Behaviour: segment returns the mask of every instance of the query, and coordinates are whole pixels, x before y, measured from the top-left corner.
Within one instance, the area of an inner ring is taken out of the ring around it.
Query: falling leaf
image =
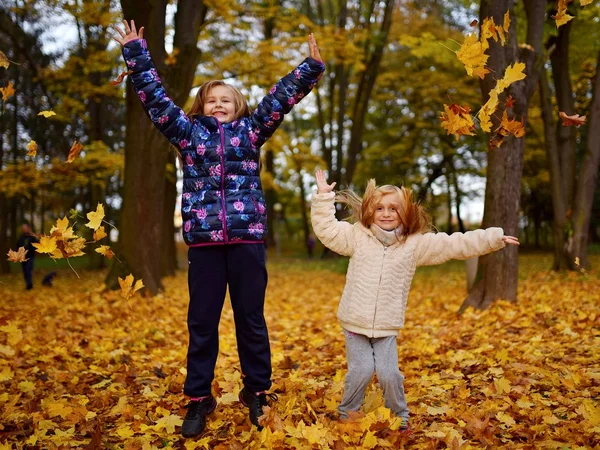
[[[513,97],[510,95],[508,95],[505,101],[505,108],[508,109],[513,108],[514,106],[515,101]]]
[[[591,4],[593,0],[580,0],[580,4],[581,6],[585,6]]]
[[[93,237],[96,242],[102,239],[107,236],[104,226],[99,226],[94,233]]]
[[[559,116],[562,120],[562,125],[565,126],[574,126],[578,127],[586,123],[586,116],[580,116],[577,114],[572,115],[568,115],[564,112],[560,111]]]
[[[27,149],[28,151],[27,156],[31,157],[35,157],[37,152],[38,146],[36,142],[37,141],[31,140],[27,145]]]
[[[27,251],[24,247],[20,247],[16,252],[12,250],[9,250],[7,254],[9,258],[8,257],[8,261],[13,262],[24,262],[28,260],[26,257]]]
[[[79,214],[78,210],[73,208],[69,212],[69,218],[72,219],[76,219],[79,215]]]
[[[46,118],[48,118],[52,116],[54,116],[57,114],[53,111],[49,110],[45,110],[38,113],[38,116],[43,116]]]
[[[457,141],[458,141],[460,135],[474,135],[473,131],[475,128],[470,112],[469,108],[465,106],[464,107],[457,104],[451,104],[450,106],[444,105],[445,110],[440,117],[442,128],[446,129],[448,134],[454,134]]]
[[[57,248],[57,242],[55,237],[42,236],[40,239],[40,243],[33,243],[33,246],[36,247],[38,253],[53,253]]]
[[[576,266],[580,267],[578,266],[580,266],[580,261],[579,257],[576,257],[574,262]]]
[[[8,59],[5,54],[1,51],[0,52],[0,67],[7,68],[8,68],[10,64]]]
[[[83,145],[78,142],[79,141],[74,141],[68,155],[66,162],[69,163],[73,162],[74,160],[79,154],[83,148]]]
[[[474,19],[470,24],[471,27],[476,27],[478,24],[478,20],[476,19]]]
[[[105,215],[103,204],[99,203],[98,204],[96,211],[87,213],[87,217],[89,221],[86,226],[96,231],[100,226]]]
[[[113,259],[111,258],[115,255],[114,254],[110,248],[109,246],[104,245],[95,249],[96,252],[104,256],[108,259]]]
[[[511,21],[509,11],[507,11],[504,16],[503,25],[504,32],[508,34],[510,29]]]
[[[136,281],[134,286],[134,278],[132,274],[130,274],[124,279],[118,277],[119,284],[121,288],[122,294],[126,299],[130,298],[137,291],[143,288],[144,285],[141,279]]]
[[[4,102],[15,94],[14,86],[12,82],[13,81],[9,81],[7,86],[3,88],[0,88],[0,92],[2,93],[2,98]]]
[[[113,86],[115,86],[121,83],[122,83],[126,76],[132,73],[132,71],[124,71],[115,79],[110,81],[110,85]]]
[[[471,76],[477,76],[483,79],[489,71],[485,66],[489,57],[489,56],[484,53],[484,47],[480,41],[476,34],[468,34],[460,48],[456,53],[457,57],[464,65],[468,75]]]
[[[504,136],[513,135],[517,138],[523,137],[525,133],[524,122],[523,120],[519,121],[514,119],[509,119],[508,116],[507,109],[503,113],[502,121],[496,131],[497,134]]]

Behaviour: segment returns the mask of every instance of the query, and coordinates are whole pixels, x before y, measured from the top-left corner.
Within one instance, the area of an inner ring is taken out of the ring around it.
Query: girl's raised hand
[[[324,193],[328,193],[332,192],[336,184],[336,182],[331,183],[333,184],[328,184],[325,175],[323,171],[319,169],[319,170],[316,171],[315,176],[316,174],[317,189],[318,189],[317,193],[321,194]]]
[[[322,62],[322,61],[316,41],[313,33],[310,33],[308,39],[310,53],[310,57],[318,61]]]
[[[128,42],[138,39],[143,39],[144,26],[140,28],[139,33],[136,29],[134,20],[131,20],[131,24],[128,24],[126,20],[122,20],[125,27],[125,32],[121,31],[121,29],[115,27],[115,29],[119,34],[121,38],[115,36],[112,37],[123,46]]]
[[[502,237],[503,242],[508,245],[508,244],[513,245],[519,245],[519,241],[517,237],[510,236],[506,236],[506,235]]]

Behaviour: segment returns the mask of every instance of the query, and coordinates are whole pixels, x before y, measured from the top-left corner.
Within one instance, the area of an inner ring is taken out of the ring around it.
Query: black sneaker
[[[277,401],[278,398],[276,394],[263,392],[252,393],[245,388],[243,388],[239,395],[239,401],[245,406],[249,408],[250,422],[256,426],[259,431],[263,429],[259,424],[258,418],[263,415],[263,406],[268,406],[267,397],[272,401]]]
[[[191,401],[185,406],[188,410],[182,425],[181,435],[186,438],[200,435],[204,429],[206,424],[206,416],[216,409],[217,404],[216,399],[211,395],[200,400]]]

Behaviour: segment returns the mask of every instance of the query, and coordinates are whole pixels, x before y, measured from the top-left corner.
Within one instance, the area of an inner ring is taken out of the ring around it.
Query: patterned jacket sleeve
[[[123,56],[128,68],[131,72],[130,77],[135,91],[140,99],[147,114],[159,131],[173,144],[179,148],[183,148],[190,139],[192,123],[183,110],[174,104],[165,91],[152,60],[144,38],[128,42],[123,48]]]
[[[335,216],[335,193],[330,193],[313,195],[311,205],[311,219],[314,232],[320,241],[327,247],[340,255],[351,256],[354,252],[355,247],[354,230],[354,226],[348,222],[338,221]]]
[[[450,235],[443,233],[427,233],[420,235],[414,237],[418,240],[415,249],[416,266],[433,265],[441,264],[451,259],[457,259],[462,260],[491,253],[505,247],[505,244],[502,239],[504,233],[502,228],[492,227],[485,230],[481,229],[463,233],[454,233]]]
[[[297,68],[279,81],[270,89],[269,94],[264,97],[250,118],[255,130],[251,134],[251,139],[256,148],[261,147],[272,135],[282,122],[285,114],[289,113],[294,105],[307,95],[308,95],[324,73],[325,67],[324,63],[308,57]]]

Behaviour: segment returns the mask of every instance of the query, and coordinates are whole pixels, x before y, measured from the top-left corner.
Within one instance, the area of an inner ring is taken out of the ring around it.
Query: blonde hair
[[[375,212],[384,195],[392,194],[397,196],[400,203],[396,204],[401,226],[396,229],[397,237],[402,241],[412,234],[426,232],[431,230],[431,222],[429,216],[423,206],[413,199],[413,191],[407,188],[390,185],[377,186],[375,179],[370,179],[362,198],[350,190],[346,190],[339,192],[336,196],[336,201],[348,205],[351,211],[351,216],[354,220],[358,220],[363,225],[368,228],[373,224]]]
[[[243,94],[236,88],[220,80],[214,80],[203,83],[200,87],[190,109],[186,114],[191,118],[204,115],[204,106],[211,89],[218,86],[223,86],[228,88],[232,93],[234,105],[234,120],[237,120],[243,117],[247,117],[252,113]]]

